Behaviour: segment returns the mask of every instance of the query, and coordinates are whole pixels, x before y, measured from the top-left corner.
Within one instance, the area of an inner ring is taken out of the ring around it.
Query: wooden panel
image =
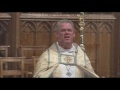
[[[0,45],[3,45],[10,44],[9,37],[10,25],[10,21],[6,20],[0,20]]]
[[[98,57],[99,61],[98,62],[98,68],[99,66],[98,70],[98,74],[101,76],[110,77],[110,73],[111,67],[110,69],[111,61],[111,29],[112,29],[110,25],[107,23],[102,23],[100,27],[99,33],[100,31],[99,36],[99,42],[100,44],[98,52],[99,52]]]
[[[3,48],[5,51],[4,45],[6,47],[8,44],[10,47],[10,29],[11,31],[10,25],[11,21],[10,23],[11,18],[10,14],[6,12],[7,13],[0,13],[0,45],[4,47]],[[8,51],[10,50],[6,50],[4,54],[4,52],[3,50],[1,51],[0,52],[0,53],[4,55],[0,55],[3,56],[8,56],[9,55]],[[1,48],[2,50],[2,47]]]
[[[56,36],[55,25],[57,21],[52,21],[51,24],[51,38],[50,45],[51,45],[57,41]]]
[[[80,28],[79,30],[80,27],[78,23],[78,21],[73,21],[75,30],[75,38],[72,40],[79,45],[80,45]]]
[[[86,51],[86,52],[88,56],[95,71],[96,73],[97,71],[96,70],[96,66],[97,62],[96,64],[97,60],[97,25],[96,27],[95,23],[88,22],[87,24],[86,22],[86,26],[84,30],[84,43]]]
[[[114,44],[114,50],[113,48],[114,56],[112,62],[112,66],[114,66],[110,68],[112,68],[112,77],[118,77],[119,79],[120,75],[120,12],[115,12],[114,14],[116,18],[115,23],[115,29],[113,42]]]
[[[21,21],[21,25],[20,34],[20,45],[24,45],[28,46],[26,45],[33,46],[34,46],[34,41],[35,37],[34,39],[35,35],[35,27],[34,22],[26,21]]]
[[[50,38],[51,40],[50,36],[51,32],[50,34],[51,30],[51,23],[50,22],[42,21],[44,22],[40,21],[42,22],[37,22],[36,25],[37,25],[36,32],[35,45],[36,46],[42,45],[48,47],[50,46]]]
[[[49,22],[43,21],[21,21],[22,25],[21,23],[21,28],[20,41],[21,39],[20,44],[23,46],[43,46],[41,45],[48,47],[50,46],[50,38],[51,26]],[[31,51],[27,52],[28,56],[38,55],[42,55],[40,54],[43,53],[38,50],[34,51]]]
[[[31,58],[33,57],[31,56],[40,56],[40,54],[46,50],[46,46],[20,46],[20,54],[22,57]],[[36,54],[36,52],[37,52],[37,53]]]

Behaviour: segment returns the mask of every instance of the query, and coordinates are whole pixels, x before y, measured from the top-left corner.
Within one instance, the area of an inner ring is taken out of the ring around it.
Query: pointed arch
[[[0,34],[3,34],[1,33],[7,32],[8,28],[7,30],[8,24],[6,21],[0,21]]]
[[[22,22],[21,23],[21,28],[22,26],[21,31],[27,33],[35,32],[36,29],[35,24],[36,26],[35,22],[29,21],[24,21]]]
[[[38,24],[37,28],[37,32],[50,32],[51,30],[51,23],[48,21],[43,21],[36,23]]]
[[[99,29],[100,27],[99,32],[102,33],[108,33],[112,32],[113,28],[111,23],[107,22],[102,22],[101,24],[100,22]]]
[[[97,24],[94,22],[86,22],[84,30],[84,32],[88,33],[92,32],[96,33],[98,30]]]

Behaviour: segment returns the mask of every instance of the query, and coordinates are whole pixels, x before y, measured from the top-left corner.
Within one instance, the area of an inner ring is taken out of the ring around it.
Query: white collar
[[[72,45],[71,49],[65,49],[60,46],[59,45],[57,41],[57,45],[60,52],[74,52],[76,49],[74,45],[72,43]]]

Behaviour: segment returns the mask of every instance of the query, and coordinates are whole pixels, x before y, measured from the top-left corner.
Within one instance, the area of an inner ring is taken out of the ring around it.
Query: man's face
[[[58,42],[61,43],[70,43],[70,45],[73,41],[73,37],[74,39],[75,35],[72,25],[69,23],[61,23],[60,25],[60,29],[57,34]]]

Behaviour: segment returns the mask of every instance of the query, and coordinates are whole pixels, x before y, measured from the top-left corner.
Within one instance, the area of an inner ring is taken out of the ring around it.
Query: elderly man
[[[50,78],[48,77],[55,78],[77,78],[94,77],[98,77],[98,75],[96,75],[86,54],[85,53],[81,48],[80,46],[79,46],[75,43],[73,43],[73,38],[75,37],[75,33],[73,23],[71,21],[67,20],[62,20],[58,22],[57,21],[56,28],[56,34],[57,42],[55,43],[49,48],[40,56],[38,61],[35,67],[34,73],[33,77],[36,78]]]

